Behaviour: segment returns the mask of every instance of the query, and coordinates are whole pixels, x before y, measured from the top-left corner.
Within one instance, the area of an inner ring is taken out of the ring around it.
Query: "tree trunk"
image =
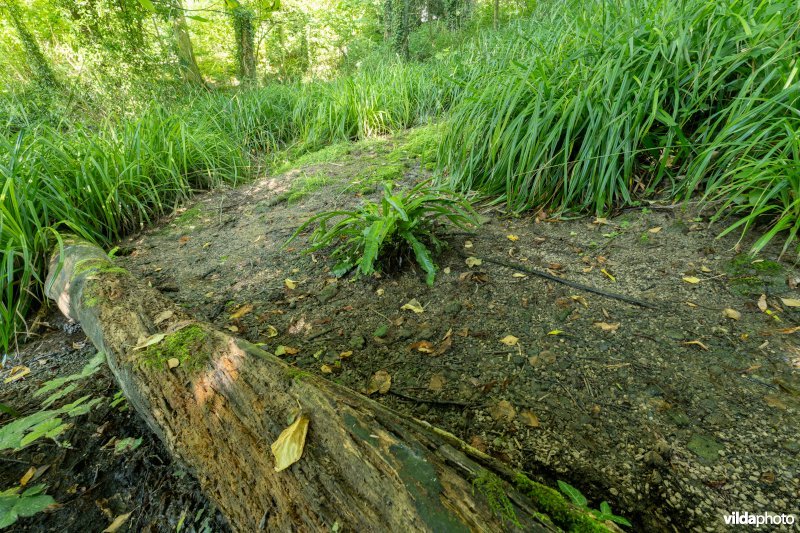
[[[16,0],[5,0],[2,5],[4,5],[9,15],[9,19],[12,25],[15,29],[22,44],[25,50],[27,58],[35,77],[36,81],[42,85],[48,86],[54,88],[58,87],[58,83],[49,63],[42,52],[34,36],[28,29],[21,15],[18,4]]]
[[[233,21],[234,32],[236,43],[237,75],[241,83],[246,84],[250,84],[256,80],[256,68],[254,50],[254,39],[253,12],[248,8],[241,5],[230,11]]]
[[[176,50],[182,74],[185,80],[195,85],[205,86],[205,82],[196,61],[182,3],[182,0],[173,0],[171,17],[172,21],[172,29],[175,41]]]
[[[96,347],[106,354],[109,366],[131,405],[176,457],[185,463],[198,479],[205,493],[215,502],[237,531],[376,531],[499,531],[503,530],[554,531],[538,519],[529,499],[506,482],[515,473],[455,437],[420,421],[405,418],[370,399],[341,386],[306,373],[255,346],[189,317],[179,306],[111,263],[101,249],[85,243],[69,242],[53,260],[46,285],[47,293],[67,316],[79,322]],[[303,457],[287,469],[276,473],[270,446],[300,412],[310,419]],[[492,490],[476,490],[473,480],[492,479]]]

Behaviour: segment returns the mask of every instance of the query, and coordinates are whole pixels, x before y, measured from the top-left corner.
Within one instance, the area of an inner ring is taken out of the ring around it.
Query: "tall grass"
[[[495,63],[467,81],[463,98],[451,111],[440,155],[453,186],[478,189],[502,198],[513,211],[542,206],[598,212],[657,193],[681,197],[697,192],[718,203],[720,217],[734,211],[745,216],[729,229],[747,228],[769,216],[770,228],[755,246],[758,250],[781,230],[788,230],[785,243],[788,248],[798,232],[800,209],[800,136],[800,87],[797,76],[800,35],[800,4],[794,1],[628,0],[617,2],[586,0],[550,4],[547,11],[529,23],[524,53],[508,61]]]

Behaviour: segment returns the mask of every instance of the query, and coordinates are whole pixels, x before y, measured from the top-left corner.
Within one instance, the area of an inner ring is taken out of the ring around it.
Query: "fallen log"
[[[173,454],[193,472],[207,496],[214,501],[236,531],[308,531],[499,531],[503,530],[552,531],[556,529],[538,513],[552,511],[549,501],[558,499],[559,512],[570,516],[565,525],[586,523],[591,529],[604,529],[585,514],[564,503],[556,492],[522,478],[521,489],[514,486],[514,472],[444,431],[403,416],[354,391],[301,371],[260,348],[194,319],[173,302],[112,263],[99,247],[71,240],[53,258],[45,290],[66,316],[80,323],[90,340],[101,350],[129,403]],[[270,446],[299,415],[310,419],[302,459],[278,472]]]

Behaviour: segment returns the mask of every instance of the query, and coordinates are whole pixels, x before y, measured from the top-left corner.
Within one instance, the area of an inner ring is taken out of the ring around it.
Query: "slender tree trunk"
[[[499,11],[499,0],[494,0],[493,19],[493,27],[496,31],[498,27]]]
[[[456,438],[423,422],[404,417],[363,396],[327,380],[305,373],[255,346],[190,317],[173,302],[113,264],[99,247],[70,240],[54,258],[46,285],[48,294],[65,314],[79,322],[96,347],[106,354],[109,366],[130,403],[171,452],[193,471],[207,495],[215,501],[237,531],[525,531],[530,533],[555,531],[553,527],[540,521],[535,510],[542,498],[530,499],[532,482],[521,492],[504,480],[519,481],[519,475]],[[278,472],[270,446],[291,422],[292,414],[308,423],[301,459]],[[564,502],[563,509],[584,522],[590,519]],[[559,499],[555,491],[539,486],[550,501]]]
[[[1,5],[6,8],[11,24],[15,29],[24,48],[26,53],[27,59],[37,82],[43,85],[55,88],[59,85],[49,63],[42,52],[35,38],[26,25],[21,15],[19,6],[16,0],[4,0]]]
[[[172,29],[175,41],[176,51],[178,56],[181,72],[185,80],[193,84],[204,86],[206,85],[196,61],[192,44],[182,4],[182,0],[173,0],[171,17],[172,21]]]
[[[233,21],[234,32],[236,43],[237,75],[241,83],[248,84],[255,82],[256,78],[256,68],[254,50],[254,39],[253,12],[248,8],[241,5],[231,10],[231,14]]]

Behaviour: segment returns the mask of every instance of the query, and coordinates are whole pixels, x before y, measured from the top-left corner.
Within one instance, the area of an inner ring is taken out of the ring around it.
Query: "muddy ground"
[[[732,238],[714,239],[721,230],[693,207],[656,205],[624,211],[608,218],[551,219],[546,215],[508,218],[498,206],[480,209],[486,220],[473,235],[451,230],[434,287],[425,286],[423,274],[411,266],[392,276],[335,279],[325,254],[302,255],[307,235],[282,248],[297,227],[314,212],[355,205],[378,197],[380,180],[391,179],[406,187],[428,176],[413,134],[327,150],[280,174],[235,189],[205,194],[174,218],[120,244],[120,264],[145,279],[193,313],[285,357],[291,363],[363,392],[379,369],[391,374],[391,389],[376,399],[406,414],[429,421],[546,482],[562,479],[580,488],[596,508],[603,499],[643,531],[724,530],[723,517],[732,511],[800,513],[800,308],[787,306],[781,298],[800,298],[798,266],[777,259],[777,250],[771,248],[755,259],[736,252],[749,246]],[[97,498],[120,494],[119,513],[137,509],[136,529],[164,520],[154,530],[173,530],[181,515],[202,509],[213,530],[223,527],[213,510],[134,416],[97,410],[71,441],[85,445],[57,453],[73,457],[71,463],[41,445],[5,464],[0,482],[8,487],[32,464],[55,461],[46,479],[63,508],[18,523],[28,529],[69,528],[69,517],[91,512],[102,525],[109,521]],[[78,366],[90,349],[67,350],[78,339],[52,332],[54,348],[30,345],[15,364],[27,364],[51,350],[55,351],[26,381],[37,382],[61,366]],[[652,304],[645,308],[573,288],[524,272],[529,268]],[[115,456],[101,447],[113,435],[145,435],[145,444],[128,455]],[[19,385],[0,395],[0,401],[24,406],[26,389]],[[91,386],[109,396],[115,387],[106,373]],[[423,306],[422,314],[400,308],[413,298]],[[76,483],[94,493],[65,495]],[[466,258],[482,259],[481,265],[467,266]],[[98,438],[94,426],[107,428]]]

